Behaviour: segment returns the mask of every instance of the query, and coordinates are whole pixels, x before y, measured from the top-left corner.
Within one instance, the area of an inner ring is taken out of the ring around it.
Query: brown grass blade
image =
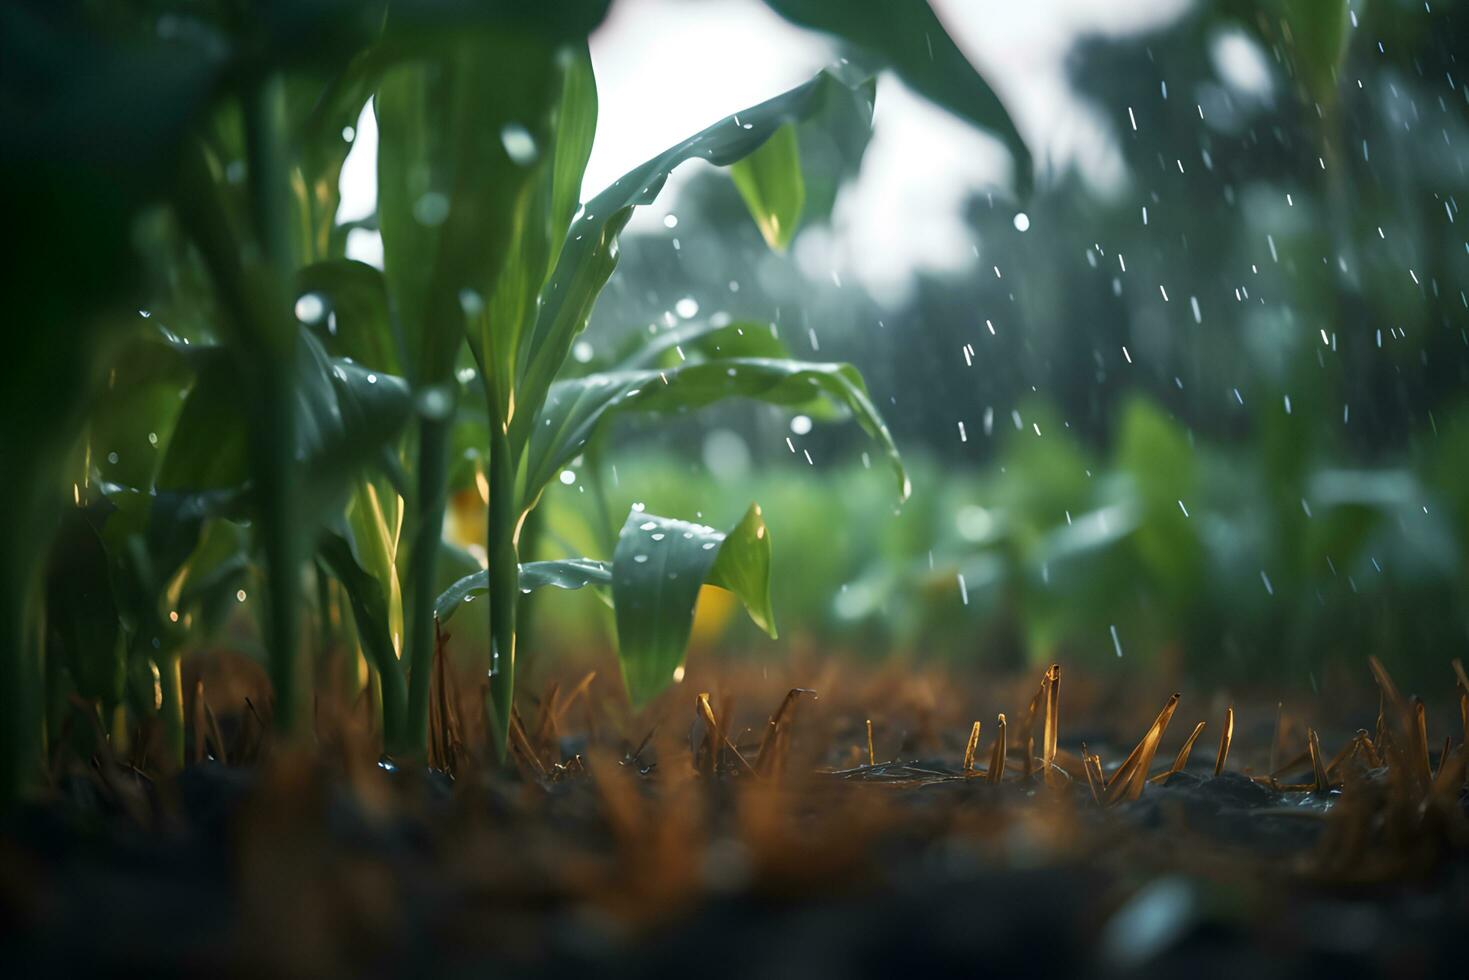
[[[1044,690],[1046,695],[1043,735],[1042,754],[1047,780],[1051,778],[1057,747],[1059,724],[1059,692],[1061,669],[1060,664],[1052,664],[1047,671]]]
[[[802,695],[816,696],[812,689],[792,688],[787,694],[774,715],[770,718],[756,759],[755,770],[762,774],[769,773],[783,761],[785,747],[788,743],[789,721],[788,716],[793,716],[794,706]]]
[[[520,757],[528,764],[541,779],[546,779],[547,771],[527,736],[518,709],[512,707],[511,714],[510,739],[512,746]]]
[[[997,720],[997,729],[996,742],[992,752],[988,774],[988,783],[997,784],[1002,781],[1007,752],[1007,723],[1005,714],[999,713]]]
[[[876,766],[873,736],[873,728],[872,721],[869,717],[866,721],[866,731],[868,763],[869,767]]]
[[[974,758],[981,734],[981,721],[974,721],[965,749],[962,770],[966,776],[972,774]]]
[[[1141,792],[1147,777],[1147,772],[1158,745],[1179,702],[1181,696],[1175,692],[1169,699],[1144,736],[1107,784],[1106,803],[1111,804],[1123,799],[1135,799]]]
[[[1224,728],[1222,732],[1214,769],[1214,776],[1219,777],[1224,771],[1230,749],[1234,727],[1234,710],[1232,706],[1226,709]]]
[[[1156,783],[1163,783],[1171,776],[1181,771],[1185,768],[1195,742],[1206,726],[1205,721],[1199,721],[1181,747],[1169,769],[1151,779]]]
[[[1412,711],[1413,758],[1420,784],[1425,787],[1432,783],[1432,769],[1429,754],[1426,720],[1426,708],[1421,698],[1415,696],[1411,699]]]
[[[1105,780],[1102,774],[1099,757],[1088,752],[1087,746],[1083,743],[1082,748],[1082,758],[1083,768],[1094,802],[1101,804],[1105,785]]]
[[[1465,692],[1469,692],[1469,673],[1466,672],[1463,662],[1460,658],[1454,658],[1451,663],[1453,669],[1455,673],[1459,687]]]
[[[701,761],[700,768],[706,775],[713,775],[717,770],[721,744],[721,732],[710,703],[710,695],[706,692],[700,692],[696,700],[696,713],[704,722],[706,729],[705,745],[700,757]]]

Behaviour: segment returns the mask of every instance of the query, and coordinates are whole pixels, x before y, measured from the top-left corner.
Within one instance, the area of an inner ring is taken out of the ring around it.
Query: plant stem
[[[285,283],[293,265],[287,223],[290,204],[284,85],[279,76],[266,79],[244,102],[252,215],[255,231],[265,261],[266,301],[255,308],[261,313],[251,327],[245,358],[249,385],[255,401],[250,442],[268,584],[268,644],[270,671],[275,694],[275,724],[284,734],[295,732],[302,710],[298,656],[300,615],[299,592],[300,540],[304,530],[296,486],[296,407],[293,386],[298,342]]]
[[[181,680],[181,656],[175,653],[166,657],[159,666],[162,699],[161,714],[168,759],[173,767],[182,768],[184,763],[184,713]]]
[[[506,752],[515,682],[516,614],[519,597],[518,527],[515,500],[514,470],[508,434],[501,419],[492,418],[490,443],[487,536],[491,662],[489,693],[489,722],[498,758],[503,762]],[[492,398],[492,408],[498,403]]]
[[[403,733],[404,749],[422,754],[427,750],[429,696],[435,650],[434,609],[437,581],[436,570],[441,541],[448,481],[447,459],[449,428],[448,417],[424,417],[420,421],[417,508],[409,567],[408,623],[405,656],[409,677],[406,727]]]

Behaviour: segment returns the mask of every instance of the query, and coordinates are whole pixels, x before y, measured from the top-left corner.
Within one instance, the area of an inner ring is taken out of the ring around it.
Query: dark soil
[[[459,779],[419,766],[344,766],[319,754],[275,752],[248,766],[193,765],[172,776],[73,766],[49,795],[10,818],[0,835],[0,971],[6,976],[728,976],[858,977],[1016,975],[1462,977],[1469,912],[1469,798],[1457,787],[1448,806],[1396,807],[1390,764],[1323,794],[1229,771],[1214,777],[1214,747],[1200,745],[1187,769],[1147,786],[1138,800],[1100,807],[1083,782],[1008,771],[1000,785],[961,771],[962,748],[876,765],[844,765],[862,739],[795,739],[784,773],[751,774],[727,750],[713,774],[697,725],[680,736],[599,748],[582,736],[557,737],[565,769],[462,767]],[[755,759],[756,738],[731,738],[746,763]],[[1178,735],[1151,768],[1164,773]]]

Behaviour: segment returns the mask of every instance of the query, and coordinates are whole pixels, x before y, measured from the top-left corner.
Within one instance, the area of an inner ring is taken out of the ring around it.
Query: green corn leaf
[[[767,5],[794,24],[836,35],[891,67],[912,90],[1001,139],[1014,159],[1014,178],[1019,196],[1028,197],[1033,181],[1031,155],[1001,100],[954,43],[926,0],[766,0]]]
[[[320,509],[341,498],[358,471],[379,459],[382,447],[391,442],[413,411],[413,401],[404,380],[326,355],[319,342],[303,332],[297,365],[296,395],[298,399],[297,456],[305,462],[307,508]],[[248,479],[247,432],[239,371],[232,359],[220,349],[194,346],[190,355],[199,372],[189,392],[160,467],[157,483],[160,490],[193,491],[240,487]]]
[[[689,361],[704,361],[727,357],[788,358],[790,353],[773,324],[748,321],[715,324],[707,321],[687,324],[638,340],[636,347],[624,355],[617,364],[618,370],[628,370],[677,367]]]
[[[198,544],[167,590],[168,603],[183,617],[193,637],[202,638],[211,636],[224,624],[237,601],[237,594],[250,569],[248,536],[244,528],[230,520],[214,519],[206,522]]]
[[[515,392],[516,372],[523,343],[538,317],[541,293],[562,249],[577,205],[583,173],[590,154],[598,110],[597,93],[589,54],[584,43],[579,49],[563,51],[556,59],[556,94],[548,109],[554,118],[541,143],[521,149],[535,153],[537,173],[515,216],[516,247],[510,250],[485,307],[470,323],[469,340],[482,370],[486,390],[500,415],[508,419],[512,406],[520,401]]]
[[[406,704],[406,692],[403,674],[394,644],[389,599],[380,580],[366,568],[349,530],[340,527],[322,532],[318,541],[318,553],[323,564],[342,585],[348,597],[363,652],[382,682],[384,726],[387,744],[392,748],[399,737]]]
[[[799,223],[805,200],[805,191],[795,125],[788,123],[779,127],[763,145],[749,156],[731,165],[730,175],[769,247],[782,252],[787,248]]]
[[[841,65],[822,72],[808,82],[770,100],[732,115],[679,143],[624,175],[586,204],[571,229],[555,269],[542,295],[542,303],[533,330],[521,350],[519,406],[535,406],[545,396],[579,333],[585,328],[591,309],[617,262],[617,239],[635,207],[653,203],[673,169],[689,159],[702,159],[717,166],[729,166],[757,152],[782,127],[816,117],[834,100],[854,101],[870,119],[873,89],[867,77]],[[522,411],[516,416],[512,442],[523,445],[533,413]]]
[[[909,481],[898,450],[885,423],[869,398],[859,373],[851,365],[757,358],[727,358],[662,370],[629,370],[595,374],[555,383],[540,413],[521,470],[522,499],[532,502],[546,484],[583,449],[609,414],[628,409],[670,411],[697,408],[731,397],[751,398],[787,406],[803,406],[826,398],[850,411],[868,434],[881,444],[898,478],[901,498],[909,496]]]
[[[347,519],[358,564],[376,579],[383,589],[386,609],[386,627],[395,653],[401,654],[404,631],[403,600],[397,564],[400,529],[396,514],[388,515],[382,495],[371,480],[361,479],[354,491],[347,512]]]
[[[557,90],[556,49],[544,36],[505,30],[471,33],[443,45],[437,55],[397,65],[385,73],[374,102],[382,138],[378,160],[379,218],[389,290],[401,315],[413,382],[435,384],[449,380],[465,337],[466,315],[475,316],[485,308],[519,233],[544,159]],[[498,349],[486,353],[492,360],[506,355]]]
[[[611,565],[606,562],[585,557],[524,563],[520,565],[520,587],[522,594],[528,594],[542,588],[553,587],[565,590],[575,590],[590,585],[602,587],[610,585],[612,580]],[[482,570],[465,576],[455,582],[438,597],[435,604],[435,614],[440,623],[446,623],[463,605],[488,592],[489,578],[487,571]]]
[[[619,536],[612,564],[612,586],[620,656],[625,684],[634,706],[641,706],[671,684],[675,669],[683,663],[700,588],[706,582],[735,592],[755,622],[771,636],[775,635],[769,592],[770,538],[757,505],[752,505],[742,521],[727,533],[706,526],[631,510]]]
[[[348,358],[365,368],[394,375],[403,375],[403,341],[390,312],[386,283],[381,271],[364,263],[342,258],[311,264],[297,274],[296,289],[307,301],[297,305],[318,315],[312,326],[314,334],[333,357]]]

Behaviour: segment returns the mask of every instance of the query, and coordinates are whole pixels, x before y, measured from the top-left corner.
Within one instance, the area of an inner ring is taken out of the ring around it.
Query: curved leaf
[[[766,4],[786,19],[801,26],[837,35],[888,64],[908,86],[928,99],[1000,138],[1013,156],[1017,191],[1022,198],[1029,195],[1033,181],[1031,155],[1003,103],[955,44],[925,0],[766,0]]]
[[[398,375],[403,373],[402,339],[390,314],[387,287],[382,272],[366,263],[345,259],[336,259],[311,264],[298,272],[296,286],[300,294],[317,296],[322,302],[319,337],[332,356],[349,358],[366,368]]]
[[[911,486],[889,430],[867,394],[859,373],[851,365],[758,358],[727,358],[662,370],[613,371],[555,383],[540,414],[522,468],[523,499],[529,504],[556,473],[578,455],[609,413],[630,408],[659,411],[702,407],[728,397],[746,397],[789,406],[804,405],[824,396],[849,410],[868,434],[881,443],[899,480],[901,498],[906,499]]]
[[[620,370],[676,367],[689,360],[710,360],[721,357],[789,358],[790,352],[780,337],[774,324],[751,321],[719,322],[706,321],[686,324],[640,340],[636,348],[624,355],[617,365]]]
[[[612,585],[620,656],[625,684],[634,706],[644,704],[667,687],[684,659],[700,589],[706,582],[733,591],[745,605],[753,620],[773,638],[775,632],[769,594],[770,539],[758,506],[753,504],[741,522],[725,534],[710,527],[632,510],[618,538],[612,565]]]
[[[402,318],[411,378],[418,384],[447,381],[465,338],[466,314],[482,308],[513,249],[549,133],[555,86],[555,45],[534,32],[469,32],[442,46],[434,56],[397,65],[384,75],[374,101],[382,136],[378,158],[379,216],[388,286]]]
[[[778,251],[785,251],[801,220],[801,210],[806,204],[806,184],[801,175],[801,148],[796,141],[796,128],[788,122],[782,126],[754,153],[730,165],[730,177],[764,238],[766,244]]]
[[[788,123],[778,128],[762,146],[749,156],[731,165],[730,176],[755,220],[768,246],[777,251],[785,251],[799,223],[804,204],[805,190],[795,126]]]
[[[542,306],[530,337],[522,350],[519,405],[535,405],[549,389],[576,336],[583,330],[596,298],[617,262],[617,238],[635,207],[653,203],[674,167],[696,157],[718,166],[728,166],[757,152],[781,127],[815,117],[833,99],[847,99],[857,102],[870,119],[873,92],[868,78],[842,64],[823,71],[808,82],[761,104],[734,114],[679,143],[624,175],[586,204],[574,224],[542,297]],[[520,416],[521,437],[529,421]]]
[[[318,553],[323,563],[343,586],[349,600],[362,649],[379,677],[382,684],[384,733],[390,748],[400,735],[403,714],[406,709],[406,694],[403,673],[393,641],[388,598],[380,581],[363,567],[353,543],[345,529],[323,531],[318,542]]]
[[[492,405],[507,419],[514,402],[515,379],[523,344],[538,316],[541,292],[558,259],[572,221],[596,126],[598,100],[589,52],[583,43],[578,50],[563,53],[557,60],[554,121],[539,144],[523,147],[537,154],[537,177],[518,206],[515,248],[510,249],[487,303],[469,325],[469,341],[484,372],[483,380]]]
[[[296,454],[306,463],[307,503],[318,507],[340,495],[360,468],[374,461],[411,415],[414,406],[407,385],[402,379],[327,356],[317,340],[302,332],[295,388],[298,401]],[[157,483],[161,490],[202,490],[238,487],[248,479],[247,432],[239,369],[233,360],[215,348],[195,347],[192,355],[201,369],[188,395],[160,467]]]
[[[565,590],[576,590],[588,585],[609,586],[612,580],[611,565],[607,562],[585,558],[564,559],[523,563],[520,567],[520,587],[523,595],[545,587],[553,587]],[[447,622],[461,606],[489,590],[488,571],[482,570],[465,576],[455,582],[439,596],[435,603],[435,614],[440,623]]]

